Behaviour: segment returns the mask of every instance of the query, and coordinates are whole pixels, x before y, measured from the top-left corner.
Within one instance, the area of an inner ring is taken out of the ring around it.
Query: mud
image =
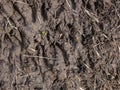
[[[0,90],[119,90],[120,88],[120,0],[0,0]]]

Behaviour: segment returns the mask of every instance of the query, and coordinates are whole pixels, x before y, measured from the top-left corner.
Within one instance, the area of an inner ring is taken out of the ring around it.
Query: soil
[[[0,90],[120,90],[120,0],[0,0]]]

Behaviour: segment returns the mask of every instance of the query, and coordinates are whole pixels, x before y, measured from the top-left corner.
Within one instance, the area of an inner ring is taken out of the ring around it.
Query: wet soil
[[[120,0],[0,0],[0,90],[120,90]]]

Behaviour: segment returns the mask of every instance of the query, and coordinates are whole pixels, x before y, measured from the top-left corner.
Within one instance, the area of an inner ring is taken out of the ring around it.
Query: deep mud
[[[0,0],[0,90],[120,90],[120,0]]]

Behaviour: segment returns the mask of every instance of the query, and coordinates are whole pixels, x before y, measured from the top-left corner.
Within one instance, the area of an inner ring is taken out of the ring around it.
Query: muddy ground
[[[120,90],[120,0],[0,0],[0,90]]]

